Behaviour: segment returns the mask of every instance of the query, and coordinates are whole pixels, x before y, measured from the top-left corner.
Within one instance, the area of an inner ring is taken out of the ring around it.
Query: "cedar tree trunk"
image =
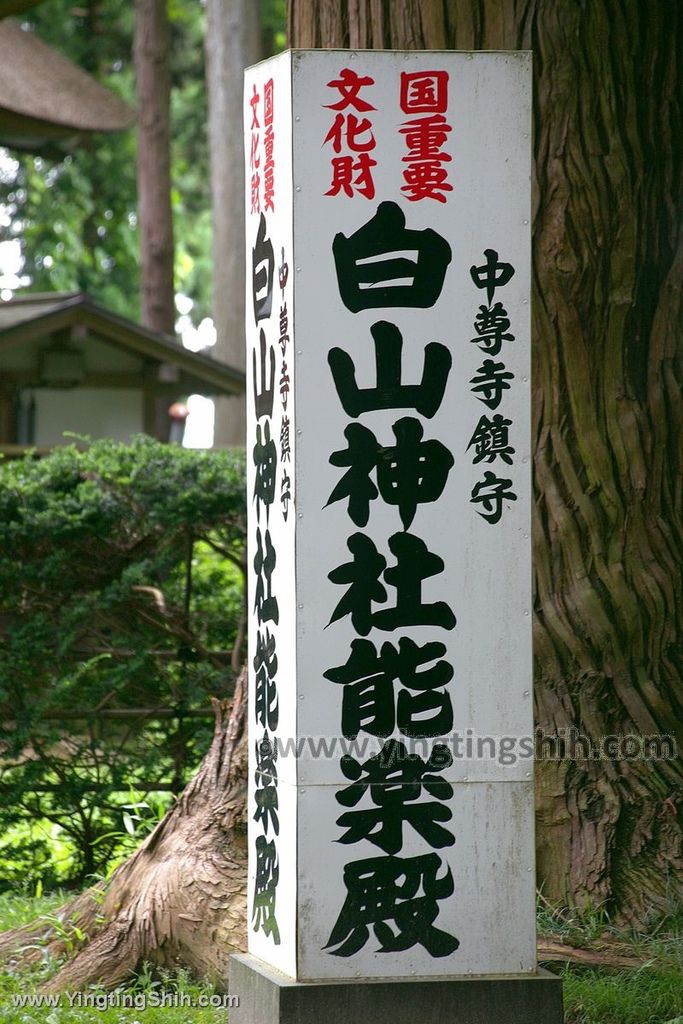
[[[231,366],[245,369],[245,284],[243,104],[243,76],[245,68],[261,57],[259,3],[254,0],[207,0],[206,71],[209,107],[209,141],[213,222],[213,316],[217,334],[216,355]],[[214,446],[246,445],[246,414],[245,395],[216,399]]]
[[[142,320],[146,327],[173,335],[175,322],[173,264],[174,258],[170,166],[170,30],[166,9],[166,0],[136,0],[134,55],[138,111],[138,188],[141,247],[142,297]]]
[[[135,23],[134,56],[138,110],[138,142],[137,167],[141,270],[141,311],[143,324],[151,329],[173,336],[175,331],[174,250],[171,196],[170,145],[170,27],[166,9],[166,0],[135,0]],[[168,399],[155,396],[156,372],[150,368],[145,390],[144,431],[165,442],[169,439],[171,423],[168,411]]]
[[[535,681],[537,725],[549,735],[575,729],[594,744],[609,735],[667,735],[683,743],[681,535],[683,198],[683,89],[677,65],[683,52],[683,5],[614,0],[290,0],[289,38],[296,47],[533,49],[535,137],[533,320],[535,487],[534,521],[535,601]],[[581,906],[598,906],[641,925],[683,897],[683,775],[680,760],[564,760],[538,764],[538,880],[548,898]]]

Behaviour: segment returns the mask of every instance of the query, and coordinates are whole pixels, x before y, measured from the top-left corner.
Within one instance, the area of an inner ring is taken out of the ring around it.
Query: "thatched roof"
[[[11,19],[0,21],[0,144],[31,150],[51,140],[58,140],[94,131],[119,131],[131,126],[135,117],[134,111],[118,97],[98,83],[88,74]]]

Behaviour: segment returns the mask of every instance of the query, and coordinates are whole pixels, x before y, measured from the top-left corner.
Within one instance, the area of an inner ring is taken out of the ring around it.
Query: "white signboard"
[[[248,421],[250,610],[250,952],[298,979],[530,972],[535,969],[531,661],[529,342],[530,56],[524,53],[294,51],[249,69],[246,76]]]

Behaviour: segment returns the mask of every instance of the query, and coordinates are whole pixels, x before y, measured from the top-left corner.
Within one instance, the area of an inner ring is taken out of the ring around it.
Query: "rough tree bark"
[[[170,165],[170,30],[166,9],[166,0],[136,0],[134,55],[138,109],[138,192],[141,247],[142,317],[145,326],[173,335],[175,322],[174,289],[174,257]]]
[[[536,706],[538,726],[551,735],[575,728],[594,744],[607,735],[670,735],[683,742],[681,537],[682,367],[683,191],[681,187],[683,98],[676,57],[683,51],[683,8],[677,3],[644,4],[628,0],[401,0],[290,0],[289,35],[294,47],[532,49],[535,69],[535,148],[533,313],[535,500],[534,510]],[[604,905],[612,914],[641,923],[683,897],[683,773],[680,761],[564,761],[538,766],[538,879],[548,897],[580,905]]]
[[[242,124],[243,74],[245,68],[261,57],[259,5],[255,0],[207,0],[206,71],[209,105],[209,135],[213,224],[213,316],[217,334],[216,355],[231,366],[245,369],[245,335],[244,158]],[[246,437],[246,407],[244,395],[216,400],[214,446],[244,445]]]
[[[63,925],[38,922],[0,935],[0,957],[20,965],[40,959],[45,948],[55,957],[66,951],[65,935],[74,940],[73,924],[88,938],[47,984],[44,991],[79,990],[96,983],[113,986],[124,980],[143,961],[170,968],[184,966],[213,980],[220,989],[227,984],[229,955],[244,948],[246,937],[246,807],[247,765],[245,724],[246,682],[244,673],[238,678],[232,703],[215,701],[216,721],[213,743],[197,774],[170,811],[130,859],[118,868],[109,881],[83,893],[54,912]]]

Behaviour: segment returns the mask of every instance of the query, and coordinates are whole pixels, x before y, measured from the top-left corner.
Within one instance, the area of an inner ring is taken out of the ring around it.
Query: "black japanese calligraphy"
[[[276,751],[268,735],[264,733],[263,739],[256,744],[256,768],[254,777],[256,789],[254,794],[255,806],[253,820],[262,825],[264,833],[267,836],[271,828],[275,835],[279,835],[279,804],[277,782]]]
[[[366,526],[369,516],[369,503],[380,494],[385,503],[397,506],[405,529],[411,526],[418,504],[435,502],[442,493],[454,460],[452,455],[440,441],[423,439],[423,427],[416,418],[406,417],[396,421],[392,428],[397,441],[395,445],[383,446],[378,443],[372,431],[358,424],[350,424],[345,431],[348,448],[331,454],[330,461],[334,466],[350,467],[330,496],[328,504],[347,497],[349,514],[355,525]],[[377,487],[370,481],[370,472],[377,470]]]
[[[467,450],[474,448],[473,464],[486,461],[490,463],[499,458],[508,464],[512,464],[512,456],[515,452],[514,448],[510,446],[508,438],[512,421],[504,417],[500,414],[496,414],[490,419],[485,415],[480,418],[468,445]]]
[[[261,530],[257,527],[256,534],[256,542],[257,548],[253,563],[255,574],[255,597],[254,606],[260,625],[268,621],[279,623],[279,612],[277,599],[272,593],[272,578],[276,563],[276,554],[269,531],[265,530],[265,552]]]
[[[290,421],[288,416],[284,415],[282,419],[280,434],[281,463],[292,461],[291,460],[290,427]]]
[[[448,865],[440,876],[442,861],[438,854],[432,853],[410,858],[383,856],[365,859],[347,864],[344,871],[344,881],[347,891],[346,899],[326,946],[335,955],[347,957],[359,951],[368,942],[371,926],[381,952],[395,953],[421,945],[434,957],[448,956],[458,948],[459,942],[455,937],[433,926],[439,911],[438,902],[449,898],[455,889],[452,874]]]
[[[486,289],[489,304],[492,302],[496,288],[502,287],[510,281],[515,272],[511,264],[499,261],[498,252],[492,249],[487,249],[483,251],[487,262],[479,267],[473,265],[470,269],[470,274],[475,285],[481,289]]]
[[[498,408],[504,391],[510,388],[510,381],[514,378],[514,374],[506,369],[505,364],[496,362],[487,358],[478,369],[476,375],[469,381],[473,385],[471,389],[477,398],[493,410]]]
[[[341,688],[341,732],[354,741],[361,731],[385,741],[380,752],[364,760],[344,755],[339,766],[350,784],[335,794],[344,810],[337,819],[339,844],[373,843],[384,855],[345,864],[346,898],[325,948],[334,955],[350,957],[362,949],[373,931],[381,952],[399,952],[421,944],[431,957],[446,956],[458,948],[458,939],[435,926],[440,901],[453,893],[452,870],[435,852],[408,858],[398,857],[410,832],[434,851],[450,847],[456,842],[451,830],[453,786],[439,773],[452,765],[452,755],[443,743],[434,743],[423,756],[409,752],[404,741],[393,738],[396,730],[406,739],[446,737],[453,728],[454,712],[449,685],[454,675],[444,644],[432,638],[420,644],[409,635],[378,645],[366,639],[372,630],[394,633],[424,626],[450,631],[456,627],[455,613],[440,596],[444,561],[417,533],[426,505],[442,500],[455,459],[444,438],[432,437],[422,421],[433,418],[444,401],[453,359],[446,343],[420,341],[421,377],[415,381],[414,358],[403,382],[403,336],[397,324],[379,319],[370,326],[375,359],[375,380],[359,381],[351,353],[338,346],[328,351],[328,360],[339,402],[352,421],[373,412],[406,410],[406,415],[345,424],[344,442],[328,455],[330,464],[340,470],[325,507],[343,502],[357,531],[347,537],[348,561],[337,555],[327,579],[342,590],[326,627],[346,619],[355,633],[346,663],[324,671],[324,677]],[[337,233],[332,247],[340,299],[351,314],[377,309],[429,309],[440,300],[453,254],[449,242],[432,228],[409,227],[398,203],[384,200],[368,221],[351,234]],[[448,73],[440,71],[401,72],[400,107],[409,118],[398,129],[407,146],[403,161],[403,200],[433,199],[442,204],[454,187],[448,180]],[[376,136],[364,90],[374,80],[346,69],[330,84],[342,97],[328,106],[337,113],[323,142],[334,152],[332,193],[374,195],[371,173]],[[500,309],[474,326],[484,353],[491,356],[496,340],[510,341]],[[389,523],[386,508],[396,508],[402,529],[385,537],[360,532],[370,525]],[[499,428],[494,440],[475,439],[480,449],[495,447],[500,458],[509,447]],[[498,265],[491,271],[499,282],[505,271]],[[494,385],[504,389],[507,379],[499,374]]]
[[[508,331],[511,325],[507,311],[499,300],[492,305],[496,289],[505,286],[511,279],[515,272],[511,264],[501,261],[497,250],[487,249],[483,252],[487,262],[479,266],[471,266],[470,273],[476,287],[486,290],[489,305],[480,305],[474,323],[476,335],[470,342],[488,355],[497,356],[505,343],[514,341],[514,335]],[[499,413],[492,417],[481,416],[467,447],[468,452],[473,449],[473,464],[484,462],[491,463],[498,459],[512,466],[515,449],[509,442],[509,430],[512,426],[512,420]],[[512,489],[512,480],[498,478],[492,471],[487,471],[482,479],[472,488],[470,500],[481,517],[490,524],[497,524],[501,519],[505,501],[516,501],[517,496]],[[498,408],[505,392],[510,389],[514,374],[506,369],[505,363],[489,358],[484,361],[470,381],[472,393],[492,411]]]
[[[253,383],[255,414],[257,419],[265,416],[272,417],[274,394],[275,368],[275,352],[273,346],[269,346],[269,382],[266,384],[266,340],[265,331],[261,328],[259,335],[260,369],[261,386],[258,385],[257,360],[256,350],[254,349],[252,354],[253,370]]]
[[[264,835],[258,835],[255,844],[256,861],[255,886],[252,907],[252,924],[256,931],[262,930],[268,937],[272,938],[275,945],[279,945],[281,940],[275,913],[276,893],[279,877],[279,870],[276,846],[274,840],[268,841]]]
[[[381,307],[416,307],[425,308],[433,306],[441,293],[447,268],[451,260],[451,249],[447,241],[432,229],[414,230],[405,228],[405,217],[399,206],[393,202],[381,202],[374,217],[348,238],[340,232],[334,238],[333,249],[340,295],[346,307],[355,313],[365,309]]]
[[[350,614],[354,628],[362,635],[367,636],[373,625],[372,603],[384,603],[387,599],[387,592],[383,585],[379,582],[379,578],[386,566],[386,559],[378,553],[373,540],[361,533],[355,533],[347,540],[347,546],[354,560],[335,569],[327,576],[332,582],[340,585],[349,584],[347,592],[337,605],[329,624]]]
[[[266,237],[267,227],[265,215],[261,213],[255,245],[252,250],[252,292],[254,317],[255,323],[270,317],[272,309],[274,261],[274,252],[272,242]]]
[[[286,523],[289,511],[289,506],[292,499],[291,486],[291,479],[288,473],[283,470],[280,499],[282,508],[283,518]]]
[[[447,347],[437,342],[428,343],[425,348],[424,365],[421,381],[417,384],[402,384],[402,356],[403,338],[397,327],[385,321],[379,321],[370,327],[375,349],[376,387],[360,388],[357,383],[354,363],[348,353],[339,348],[332,348],[328,355],[328,361],[341,404],[348,415],[355,417],[367,412],[382,409],[413,408],[426,418],[432,418],[440,407],[445,391],[452,363],[452,357]]]
[[[484,475],[484,479],[476,484],[471,493],[471,502],[482,506],[482,509],[476,509],[488,523],[495,524],[500,521],[502,514],[504,501],[517,501],[517,496],[512,490],[512,481],[508,479],[499,479],[492,471],[487,471]]]
[[[336,794],[337,801],[345,807],[355,807],[361,803],[375,805],[342,814],[336,823],[347,831],[337,840],[345,845],[367,840],[387,853],[396,855],[403,847],[403,824],[409,824],[434,850],[449,846],[455,842],[454,835],[440,824],[451,820],[452,812],[444,802],[453,796],[453,787],[435,772],[453,764],[453,756],[445,745],[436,743],[427,761],[416,754],[410,754],[402,742],[390,739],[386,741],[379,753],[372,756],[362,764],[350,755],[345,755],[341,761],[342,772],[353,783]],[[428,801],[425,796],[435,798]]]
[[[277,752],[271,738],[279,723],[277,628],[280,612],[274,586],[277,559],[271,513],[279,487],[278,456],[285,458],[288,436],[282,429],[282,419],[274,419],[276,389],[276,348],[279,342],[284,359],[288,322],[284,292],[288,274],[283,248],[281,262],[276,274],[274,246],[266,211],[274,212],[276,200],[276,170],[275,82],[272,78],[254,85],[249,102],[251,109],[251,152],[249,161],[252,222],[256,224],[251,256],[251,293],[254,326],[246,325],[252,352],[248,364],[253,380],[248,396],[250,417],[255,424],[255,442],[250,450],[256,523],[251,522],[253,606],[250,610],[249,628],[251,640],[251,729],[255,725],[262,737],[255,745],[254,795],[251,815],[259,830],[250,853],[256,864],[250,924],[277,945],[281,940],[276,915],[276,896],[280,873],[275,837],[279,834]],[[276,277],[281,287],[280,332],[278,341],[274,292]]]
[[[507,333],[510,323],[507,312],[499,301],[492,307],[480,306],[474,325],[477,337],[471,339],[472,343],[477,345],[481,350],[492,356],[499,354],[503,341],[514,341],[514,335]]]
[[[423,540],[408,533],[396,533],[388,539],[389,550],[396,556],[396,565],[386,568],[386,560],[378,553],[373,541],[362,533],[354,533],[346,543],[354,560],[338,567],[327,575],[334,584],[349,584],[348,590],[335,609],[330,620],[330,624],[350,614],[353,626],[360,635],[367,636],[371,628],[388,630],[417,625],[435,625],[448,630],[454,628],[457,620],[446,602],[424,603],[422,599],[422,582],[444,570],[443,560],[428,550]],[[387,591],[379,581],[382,572],[386,583],[396,589],[396,606],[373,611],[372,603],[386,603]]]
[[[266,627],[264,632],[258,631],[256,639],[256,653],[253,660],[255,676],[254,712],[258,723],[272,732],[277,729],[279,714],[278,697],[275,677],[277,673],[278,663],[276,651],[275,638]]]
[[[453,709],[450,695],[446,687],[453,677],[453,668],[444,658],[446,645],[435,641],[420,645],[408,637],[400,637],[397,647],[388,641],[383,644],[379,653],[371,640],[356,639],[351,642],[351,653],[345,665],[325,671],[325,678],[343,686],[342,713],[342,735],[354,740],[360,731],[379,737],[391,736],[397,724],[402,734],[411,738],[446,736],[453,727]],[[396,703],[394,696],[394,682],[401,684]],[[431,661],[437,664],[426,667]]]
[[[277,452],[275,442],[270,433],[270,422],[266,420],[262,430],[260,423],[256,428],[256,442],[253,449],[253,460],[255,468],[254,498],[256,502],[257,516],[260,520],[261,504],[265,505],[267,512],[274,499],[277,458]]]

